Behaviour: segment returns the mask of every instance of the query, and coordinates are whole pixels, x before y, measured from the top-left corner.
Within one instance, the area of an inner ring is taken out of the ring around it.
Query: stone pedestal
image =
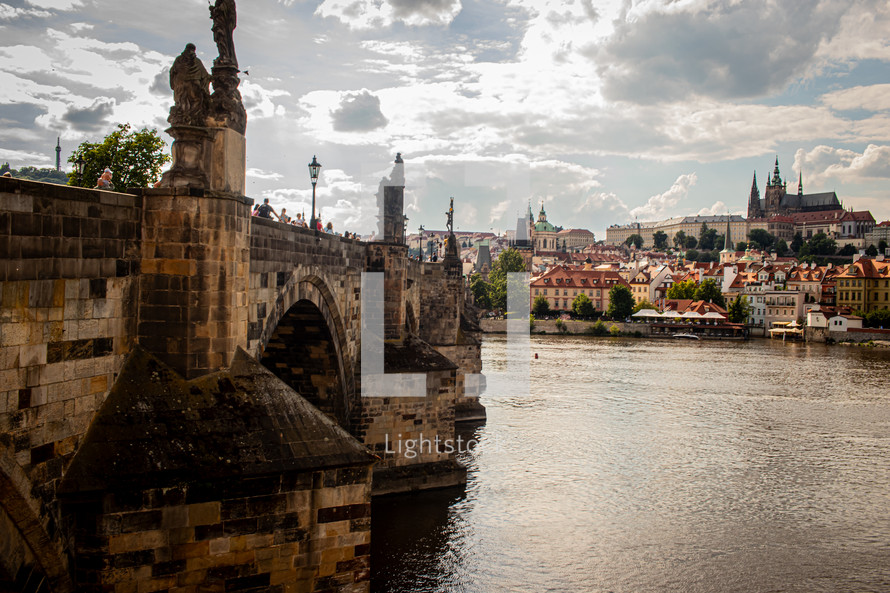
[[[165,131],[174,139],[171,149],[173,164],[169,171],[164,173],[160,182],[160,187],[170,188],[181,187],[207,188],[210,184],[207,172],[208,145],[212,137],[208,128],[192,126],[174,126]]]
[[[250,200],[239,195],[188,188],[160,188],[143,190],[144,223],[142,247],[138,341],[146,349],[188,379],[229,367],[237,346],[247,347],[249,239]]]
[[[246,188],[246,140],[245,136],[229,128],[210,128],[209,131],[212,138],[208,144],[208,159],[209,189],[216,191],[228,192],[244,196]]]

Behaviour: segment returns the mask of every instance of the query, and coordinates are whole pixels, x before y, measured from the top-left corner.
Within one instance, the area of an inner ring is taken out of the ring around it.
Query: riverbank
[[[654,324],[634,322],[628,322],[548,319],[549,320],[535,320],[531,329],[531,334],[548,335],[575,335],[614,336],[648,338],[672,338],[677,333],[695,332],[701,339],[726,340],[743,340],[744,336],[718,335],[722,333],[717,326],[686,324]],[[503,319],[483,319],[480,324],[484,334],[507,334],[507,321]]]

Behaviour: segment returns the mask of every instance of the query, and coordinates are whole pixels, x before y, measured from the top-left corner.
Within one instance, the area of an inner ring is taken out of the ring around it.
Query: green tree
[[[829,237],[824,232],[819,232],[809,239],[807,243],[808,247],[808,254],[819,255],[834,255],[837,249],[835,240]]]
[[[857,250],[852,244],[847,244],[839,250],[837,255],[846,256],[851,256],[855,254]]]
[[[880,254],[885,254],[888,247],[888,244],[886,240],[882,239],[878,242],[877,248]]]
[[[119,124],[117,128],[100,143],[83,142],[69,158],[68,162],[73,164],[79,155],[84,159],[84,170],[81,179],[75,171],[68,174],[68,184],[93,188],[105,168],[110,168],[112,172],[112,182],[116,190],[122,191],[129,187],[151,187],[160,177],[162,167],[172,159],[165,151],[167,145],[159,136],[157,130],[145,128],[137,131],[131,130],[130,124]]]
[[[782,257],[786,255],[789,249],[787,244],[784,239],[779,239],[775,245],[775,250],[778,257]]]
[[[798,253],[801,247],[804,243],[804,240],[800,231],[794,234],[790,248],[793,252]]]
[[[674,235],[673,242],[676,248],[681,248],[685,247],[687,238],[684,231],[680,230]]]
[[[67,182],[67,174],[54,168],[38,168],[31,166],[25,166],[18,170],[11,168],[8,162],[0,166],[0,175],[9,172],[12,177],[29,180],[47,183],[64,184]]]
[[[550,313],[550,307],[547,298],[542,295],[537,295],[534,300],[532,307],[532,312],[535,318],[540,318],[545,316]]]
[[[699,248],[703,250],[711,250],[718,246],[717,240],[718,236],[717,230],[708,228],[707,225],[703,222],[701,231],[699,235]]]
[[[748,246],[747,242],[741,241],[736,244],[736,251],[743,251],[747,250]]]
[[[687,249],[685,256],[688,261],[698,261],[702,253],[694,249]]]
[[[689,280],[673,284],[667,291],[667,299],[686,299],[693,300],[697,286],[693,280]]]
[[[623,319],[631,315],[635,304],[633,295],[628,287],[623,284],[616,284],[611,289],[609,294],[610,302],[607,313],[612,319]]]
[[[686,237],[684,247],[688,249],[694,249],[698,245],[698,241],[694,235],[690,235]]]
[[[474,302],[476,306],[482,309],[491,309],[490,289],[490,285],[483,280],[481,275],[477,273],[471,276],[470,281],[470,289],[474,297]]]
[[[775,242],[775,237],[764,229],[752,229],[748,234],[749,246],[756,249],[765,250],[769,249]]]
[[[731,323],[746,323],[750,311],[750,307],[746,296],[742,295],[737,295],[727,309],[728,319]]]
[[[667,246],[667,240],[668,238],[665,232],[659,230],[654,233],[653,236],[654,245],[655,249],[665,249]]]
[[[496,309],[506,310],[507,306],[507,275],[510,273],[525,271],[525,263],[520,253],[513,248],[509,248],[500,252],[498,257],[493,264],[489,276],[490,287],[489,294],[492,307]]]
[[[641,235],[637,234],[632,234],[626,239],[625,243],[628,247],[632,245],[636,247],[636,249],[640,249],[643,245],[644,241]]]
[[[871,257],[875,257],[878,255],[878,251],[875,245],[871,244],[866,248],[865,253],[867,256]]]
[[[696,288],[693,299],[697,301],[700,300],[713,303],[721,307],[725,307],[725,300],[722,294],[720,287],[714,279],[707,279]]]
[[[635,305],[632,312],[635,313],[639,312],[640,310],[647,309],[657,310],[657,307],[646,299],[644,299]]]
[[[886,309],[880,309],[872,312],[865,316],[864,317],[864,326],[872,328],[890,328],[890,310]]]
[[[595,313],[595,308],[592,302],[584,293],[582,293],[575,297],[572,303],[572,313],[577,317],[581,317],[585,318],[593,316]]]

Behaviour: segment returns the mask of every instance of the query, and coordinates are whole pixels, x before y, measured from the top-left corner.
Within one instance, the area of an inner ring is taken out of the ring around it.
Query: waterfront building
[[[767,290],[762,293],[765,308],[763,325],[767,330],[777,326],[777,324],[784,325],[789,323],[796,322],[804,316],[804,310],[803,305],[804,299],[802,293],[783,290]]]
[[[552,311],[571,311],[574,299],[580,294],[586,295],[590,300],[597,311],[605,312],[609,306],[609,291],[617,284],[629,285],[619,274],[616,270],[585,269],[586,267],[552,266],[543,274],[532,279],[530,283],[530,307],[537,296],[545,296]]]
[[[880,309],[890,309],[890,263],[884,260],[882,255],[874,259],[859,257],[836,276],[837,288],[837,305],[848,307],[854,311],[860,311],[867,313]]]

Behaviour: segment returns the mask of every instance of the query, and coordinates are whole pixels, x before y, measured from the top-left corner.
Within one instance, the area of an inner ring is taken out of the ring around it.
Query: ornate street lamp
[[[78,154],[77,158],[74,162],[76,175],[77,175],[78,184],[81,184],[84,170],[85,164],[82,154]]]
[[[317,231],[317,222],[315,214],[316,187],[319,175],[319,171],[322,165],[316,161],[316,157],[314,154],[312,161],[309,165],[310,177],[313,189],[312,200],[312,208],[310,226],[312,230]]]

